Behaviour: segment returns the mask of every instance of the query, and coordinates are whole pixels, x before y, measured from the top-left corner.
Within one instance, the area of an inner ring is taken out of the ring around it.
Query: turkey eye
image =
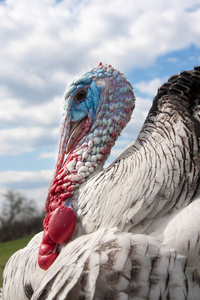
[[[79,102],[80,102],[86,99],[86,96],[87,94],[85,90],[81,90],[77,92],[79,93],[76,94],[76,101]]]

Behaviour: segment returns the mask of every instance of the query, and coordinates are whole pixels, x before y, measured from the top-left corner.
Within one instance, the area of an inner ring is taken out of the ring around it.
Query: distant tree
[[[44,216],[44,212],[40,212],[34,200],[30,200],[20,192],[12,190],[8,190],[4,195],[4,199],[2,207],[2,211],[0,215],[0,240],[1,242],[22,237],[30,234],[34,234],[42,230],[42,221]]]
[[[32,218],[33,216],[38,214],[38,209],[36,204],[34,200],[28,200],[24,195],[19,192],[12,190],[8,190],[6,194],[3,195],[5,199],[3,203],[2,214],[2,218],[11,224],[15,222],[16,221],[28,219]]]

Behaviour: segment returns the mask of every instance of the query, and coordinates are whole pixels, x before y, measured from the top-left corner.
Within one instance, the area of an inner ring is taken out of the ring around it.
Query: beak
[[[64,163],[65,155],[69,153],[72,149],[74,145],[84,130],[84,125],[87,118],[87,117],[77,122],[72,122],[70,125],[68,116],[67,114],[62,121],[61,126],[59,140],[58,155],[56,164],[52,180],[51,181],[48,190],[48,195],[45,204],[45,210],[47,213],[49,209],[50,195],[50,191],[54,181],[58,173],[62,167]]]
[[[66,154],[68,154],[77,140],[79,136],[80,136],[83,131],[83,126],[82,128],[83,122],[84,122],[86,118],[85,118],[80,121],[73,123],[72,123],[70,127],[69,138],[67,142],[66,149]]]

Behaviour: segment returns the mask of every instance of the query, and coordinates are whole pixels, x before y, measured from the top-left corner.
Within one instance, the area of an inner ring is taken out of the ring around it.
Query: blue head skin
[[[64,108],[66,115],[69,110],[70,113],[71,122],[77,122],[83,119],[91,112],[92,116],[92,120],[94,121],[96,114],[97,110],[100,105],[100,94],[102,87],[97,85],[95,81],[91,81],[95,76],[94,72],[90,72],[76,78],[74,80],[69,86],[65,94],[65,103]]]

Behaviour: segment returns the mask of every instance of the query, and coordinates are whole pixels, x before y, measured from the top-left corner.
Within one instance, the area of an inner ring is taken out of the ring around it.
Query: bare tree
[[[10,224],[12,224],[16,221],[29,219],[38,214],[38,209],[36,204],[34,200],[28,200],[24,195],[19,192],[12,190],[8,190],[6,194],[4,194],[5,199],[3,203],[2,215],[1,218],[5,220]]]
[[[0,215],[0,240],[1,242],[17,238],[22,237],[29,234],[34,234],[42,229],[43,212],[39,211],[39,210],[34,200],[28,200],[26,196],[21,193],[17,191],[12,190],[8,190],[4,195],[4,199],[2,207],[2,211]]]

